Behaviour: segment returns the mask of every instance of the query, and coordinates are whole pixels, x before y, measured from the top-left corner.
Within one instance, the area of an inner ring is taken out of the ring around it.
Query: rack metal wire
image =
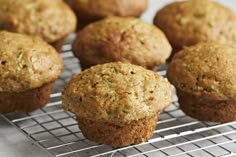
[[[80,72],[79,61],[75,58],[73,56],[70,45],[72,37],[64,47],[61,55],[64,60],[65,67],[62,76],[56,83],[54,91],[51,95],[50,102],[43,108],[31,113],[12,113],[1,115],[26,136],[40,147],[46,150],[54,156],[59,157],[125,157],[155,157],[153,156],[164,157],[168,156],[175,157],[231,157],[236,156],[236,122],[232,122],[223,124],[201,122],[187,116],[180,110],[176,95],[174,98],[173,104],[160,115],[157,128],[154,133],[153,137],[148,141],[140,144],[128,146],[129,147],[116,148],[106,145],[95,143],[86,139],[82,134],[78,127],[73,114],[64,111],[61,107],[61,96],[60,92],[66,82],[70,79],[71,75]],[[157,72],[165,77],[165,66]]]

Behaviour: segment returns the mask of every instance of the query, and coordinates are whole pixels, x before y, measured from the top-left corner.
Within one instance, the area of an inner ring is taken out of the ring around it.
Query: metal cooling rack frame
[[[1,115],[6,119],[32,141],[38,146],[50,153],[52,156],[59,157],[125,157],[165,157],[169,156],[174,157],[231,157],[236,156],[236,122],[221,124],[207,123],[198,121],[187,116],[179,109],[176,95],[172,105],[168,108],[160,115],[157,128],[154,133],[154,135],[148,142],[121,148],[114,148],[110,146],[95,143],[86,139],[82,134],[77,125],[77,123],[72,114],[64,111],[61,107],[61,96],[60,92],[66,82],[70,79],[71,75],[80,72],[79,61],[73,57],[70,44],[73,36],[64,47],[61,55],[64,60],[65,67],[62,76],[56,83],[54,91],[51,95],[50,102],[43,108],[31,113],[13,113]],[[165,66],[158,73],[165,76]]]

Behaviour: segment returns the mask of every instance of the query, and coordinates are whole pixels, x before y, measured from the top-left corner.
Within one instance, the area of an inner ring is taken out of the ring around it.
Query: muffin
[[[90,24],[78,33],[76,38],[72,46],[72,50],[75,56],[79,58],[82,69],[86,69],[93,65],[105,63],[118,61],[129,62],[133,64],[139,65],[149,69],[156,70],[158,66],[164,63],[169,56],[171,52],[171,47],[168,41],[163,33],[159,29],[152,25],[146,23],[136,18],[128,17],[109,17],[109,18]]]
[[[63,1],[59,0],[0,0],[0,30],[5,30],[18,33],[36,36],[40,37],[53,46],[59,53],[65,40],[69,34],[75,30],[76,26],[76,17],[73,12]]]
[[[83,27],[89,23],[102,19],[109,16],[131,16],[138,17],[146,10],[148,5],[148,1],[146,0],[95,0],[97,1],[91,0],[65,0],[75,12],[79,21],[79,28]]]
[[[172,89],[169,82],[154,72],[132,64],[119,62],[113,62],[115,63],[110,63],[94,66],[73,77],[66,86],[62,94],[62,102],[64,109],[68,110],[74,113],[77,118],[80,128],[84,136],[91,140],[102,143],[118,147],[134,144],[146,141],[152,136],[156,126],[158,116],[161,111],[169,105],[171,104],[172,96]]]
[[[173,58],[168,68],[167,75],[170,82],[175,86],[177,90],[177,94],[179,98],[180,108],[188,115],[200,120],[207,121],[216,122],[220,122],[222,123],[236,120],[236,74],[235,72],[236,66],[235,62],[236,58],[236,49],[222,44],[218,44],[214,42],[208,42],[206,43],[200,43],[194,46],[184,48],[184,49],[176,54]]]
[[[7,32],[5,31],[0,31],[0,113],[15,112],[29,112],[41,107],[45,105],[48,101],[54,83],[61,73],[63,65],[60,57],[55,49],[38,37],[33,37],[25,35]]]
[[[216,2],[208,0],[189,0],[187,1],[175,2],[168,5],[159,11],[157,13],[154,20],[155,25],[159,27],[165,34],[170,42],[175,52],[181,49],[185,46],[189,46],[194,45],[200,42],[209,41],[219,42],[223,44],[232,45],[236,44],[236,18],[234,13],[228,8]]]

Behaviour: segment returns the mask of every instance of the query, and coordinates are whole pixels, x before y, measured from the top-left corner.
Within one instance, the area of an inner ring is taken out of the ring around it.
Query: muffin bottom
[[[63,47],[65,41],[69,35],[70,34],[67,34],[65,35],[61,38],[53,42],[49,43],[50,45],[54,47],[57,51],[58,52],[60,53],[62,51],[62,47]]]
[[[50,83],[45,84],[40,87],[33,89],[28,90],[23,92],[15,93],[17,92],[0,92],[0,113],[19,112],[30,112],[42,107],[48,102],[51,92],[53,88],[54,82],[50,82]]]
[[[232,100],[217,100],[212,97],[208,96],[204,96],[192,94],[178,90],[177,89],[177,94],[179,98],[180,108],[188,115],[192,117],[202,121],[215,122],[224,123],[234,121],[236,121],[236,102]]]
[[[79,127],[81,130],[84,136],[90,140],[100,143],[107,144],[115,147],[119,147],[126,146],[132,144],[136,144],[147,141],[152,136],[157,124],[158,114],[157,115],[134,121],[131,121],[130,123],[123,125],[125,126],[120,126],[103,122],[100,122],[77,117],[78,123],[79,123]]]

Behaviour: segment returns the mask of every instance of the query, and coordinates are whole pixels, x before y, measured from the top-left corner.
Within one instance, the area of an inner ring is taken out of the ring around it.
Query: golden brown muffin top
[[[168,41],[163,33],[159,29],[154,26],[144,22],[137,18],[127,17],[110,17],[103,20],[93,23],[89,25],[79,32],[73,44],[73,53],[80,58],[81,62],[88,64],[86,68],[91,66],[97,64],[105,63],[115,61],[122,61],[129,62],[135,64],[140,65],[149,69],[153,69],[158,65],[163,64],[169,56],[171,52],[171,47]]]
[[[221,43],[226,44],[232,45],[236,43],[236,18],[234,13],[228,8],[216,2],[209,0],[187,0],[189,1],[175,2],[170,4],[166,6],[158,12],[154,20],[155,25],[156,25],[163,30],[173,47],[177,48],[181,48],[185,45],[192,45],[202,41],[216,41]]]
[[[196,93],[197,94],[202,93],[213,96],[217,98],[223,99],[227,98],[236,99],[236,75],[235,71],[236,67],[236,49],[228,46],[219,44],[212,42],[206,43],[200,43],[195,46],[185,48],[181,51],[176,54],[172,60],[168,68],[167,74],[168,78],[177,88],[186,92]]]
[[[72,11],[63,1],[59,0],[0,0],[0,23],[1,27],[0,28],[8,31],[20,33],[24,34],[40,36],[46,41],[50,43],[55,41],[74,31],[76,26],[76,17]]]
[[[0,31],[0,92],[19,92],[27,90],[32,88],[36,88],[41,86],[46,83],[53,81],[58,78],[61,73],[63,66],[62,60],[56,50],[49,45],[41,39],[37,37],[31,37],[24,35],[2,31]]]
[[[67,2],[77,14],[78,18],[80,19],[91,20],[95,20],[103,18],[109,16],[138,16],[142,14],[147,8],[148,2],[147,0],[98,0],[66,0]]]
[[[72,78],[65,88],[62,95],[63,103],[64,108],[74,113],[79,117],[97,121],[110,122],[114,124],[121,124],[151,116],[158,113],[171,104],[172,96],[172,91],[171,86],[168,81],[163,78],[156,73],[138,66],[127,63],[116,62],[105,64],[97,65],[90,68],[77,75],[73,76]]]

